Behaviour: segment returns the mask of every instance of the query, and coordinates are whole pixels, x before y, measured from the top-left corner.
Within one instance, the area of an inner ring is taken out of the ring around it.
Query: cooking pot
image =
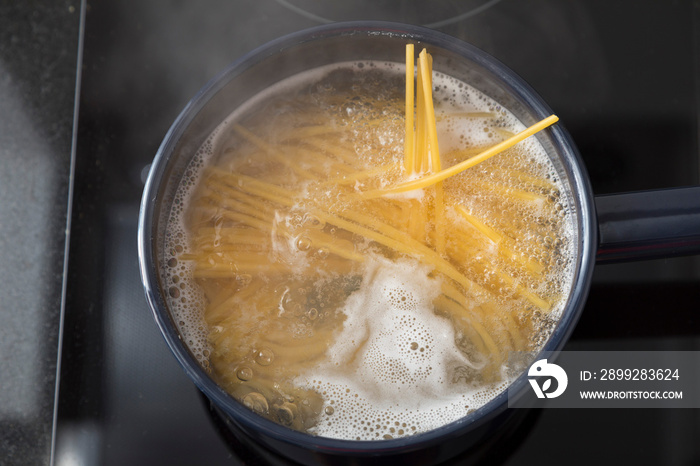
[[[165,299],[163,271],[165,226],[176,189],[191,158],[209,135],[232,111],[252,96],[281,80],[305,70],[337,62],[372,60],[402,62],[405,43],[415,43],[417,50],[425,46],[433,57],[433,69],[470,84],[508,109],[527,127],[554,113],[531,88],[502,64],[477,48],[441,33],[421,27],[382,22],[351,22],[327,25],[292,34],[269,43],[242,57],[204,87],[188,104],[168,131],[151,167],[141,205],[138,236],[140,270],[147,298],[157,323],[168,345],[188,375],[227,421],[264,447],[300,463],[331,463],[351,464],[371,462],[413,464],[439,463],[465,450],[486,442],[514,412],[508,408],[506,391],[462,419],[429,432],[399,439],[375,441],[349,441],[318,437],[295,431],[259,416],[235,400],[213,381],[182,340]],[[561,122],[535,135],[545,148],[567,189],[568,205],[575,210],[576,238],[575,275],[562,317],[541,351],[558,352],[567,341],[583,308],[590,284],[594,263],[689,254],[700,251],[700,187],[594,197],[583,165],[574,144]],[[511,386],[510,393],[529,387],[524,373]]]

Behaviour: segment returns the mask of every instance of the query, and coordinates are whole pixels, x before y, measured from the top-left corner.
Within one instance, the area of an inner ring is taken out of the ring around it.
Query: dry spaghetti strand
[[[520,132],[508,139],[482,152],[476,156],[459,163],[451,167],[415,180],[405,182],[392,187],[362,193],[362,198],[369,199],[385,195],[402,193],[427,187],[444,180],[478,164],[502,152],[527,138],[552,125],[558,121],[557,115],[551,115]]]

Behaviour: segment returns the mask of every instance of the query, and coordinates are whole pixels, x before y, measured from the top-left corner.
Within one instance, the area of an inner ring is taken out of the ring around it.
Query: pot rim
[[[528,84],[502,63],[476,47],[446,34],[419,26],[380,21],[350,21],[319,26],[285,35],[255,49],[236,60],[208,83],[188,102],[167,133],[154,158],[141,201],[138,229],[138,255],[140,272],[147,300],[163,337],[179,363],[198,388],[215,404],[243,428],[288,444],[299,445],[316,452],[356,456],[377,455],[416,450],[462,435],[490,421],[507,409],[509,392],[520,392],[528,385],[526,372],[520,375],[506,390],[464,418],[427,432],[391,440],[358,441],[319,437],[290,429],[256,414],[242,405],[214,382],[196,360],[180,337],[160,291],[154,232],[159,191],[173,150],[184,130],[214,95],[239,74],[268,57],[303,43],[341,35],[357,34],[398,36],[410,41],[442,48],[471,60],[498,76],[542,119],[553,112]],[[567,341],[582,311],[590,284],[597,243],[597,224],[591,187],[579,154],[563,125],[559,123],[547,129],[562,156],[573,191],[571,195],[579,210],[579,254],[572,291],[556,328],[540,353],[557,353]]]

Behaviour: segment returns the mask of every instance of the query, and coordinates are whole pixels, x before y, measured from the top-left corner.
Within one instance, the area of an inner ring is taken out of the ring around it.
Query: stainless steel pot
[[[142,200],[138,237],[140,267],[146,295],[165,340],[188,375],[229,422],[266,448],[298,462],[354,464],[370,462],[413,464],[438,463],[484,442],[511,416],[505,392],[464,418],[435,430],[406,438],[370,442],[337,440],[317,437],[294,431],[260,417],[232,398],[209,377],[182,341],[165,299],[160,264],[164,261],[163,240],[165,224],[176,188],[190,159],[214,128],[240,104],[274,83],[302,71],[331,63],[358,60],[403,61],[403,46],[408,42],[428,48],[434,59],[434,69],[469,83],[507,108],[527,126],[554,113],[531,88],[505,66],[475,47],[443,34],[420,27],[381,22],[353,22],[328,25],[296,33],[274,41],[242,57],[204,87],[183,110],[167,134],[154,160]],[[584,306],[596,257],[601,261],[622,260],[662,255],[699,252],[700,246],[700,188],[620,195],[594,199],[586,173],[573,142],[561,123],[537,135],[568,188],[569,205],[574,207],[577,227],[575,276],[562,317],[542,351],[559,351],[567,341]],[[511,386],[511,392],[529,387],[524,374]]]

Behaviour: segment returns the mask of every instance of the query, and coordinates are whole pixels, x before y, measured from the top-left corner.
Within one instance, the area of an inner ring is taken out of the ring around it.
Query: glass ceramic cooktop
[[[523,2],[514,0],[468,1],[442,0],[431,2],[395,1],[323,2],[311,0],[204,0],[196,2],[165,0],[126,2],[107,0],[87,5],[71,243],[58,411],[56,465],[93,464],[111,465],[190,464],[226,465],[275,463],[265,452],[248,452],[245,444],[219,429],[220,422],[172,357],[150,314],[139,279],[136,246],[138,207],[147,168],[170,124],[197,90],[237,57],[278,36],[326,22],[347,19],[381,19],[425,24],[482,48],[521,75],[555,110],[578,144],[597,194],[698,184],[699,15],[697,2],[609,1]],[[507,464],[691,464],[700,460],[700,413],[696,410],[610,410],[543,410],[529,414],[517,431],[511,432],[484,453],[489,460]],[[567,349],[700,349],[700,269],[696,257],[597,267],[587,307]]]

